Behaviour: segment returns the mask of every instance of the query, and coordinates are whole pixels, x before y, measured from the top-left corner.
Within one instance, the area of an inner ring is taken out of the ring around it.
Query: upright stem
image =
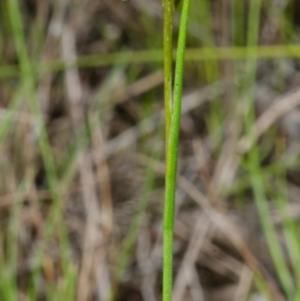
[[[167,137],[168,137],[167,146],[167,160],[166,183],[165,197],[164,218],[164,246],[163,281],[163,301],[172,301],[172,285],[173,263],[173,237],[174,215],[176,184],[177,161],[178,153],[178,146],[181,112],[182,84],[186,35],[190,0],[184,0],[183,4],[182,13],[177,50],[175,75],[174,88],[174,99],[173,110],[171,116],[171,121],[169,131]]]
[[[174,4],[174,0],[163,0],[164,10],[164,34],[163,38],[164,56],[164,85],[165,119],[165,131],[166,139],[165,137],[166,145],[166,153],[167,155],[168,142],[171,123],[172,115],[172,63],[173,59],[172,58],[172,52],[173,20]]]

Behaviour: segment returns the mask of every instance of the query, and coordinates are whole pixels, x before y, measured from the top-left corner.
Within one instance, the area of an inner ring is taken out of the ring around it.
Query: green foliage
[[[187,85],[192,81],[199,87],[220,80],[226,82],[228,90],[226,105],[222,96],[212,96],[210,102],[200,114],[205,124],[203,131],[211,152],[210,163],[217,166],[226,141],[231,118],[239,125],[235,138],[244,137],[254,141],[253,146],[238,158],[237,177],[229,188],[218,192],[225,199],[238,201],[239,205],[249,199],[249,195],[254,198],[279,283],[288,300],[300,300],[300,262],[299,223],[289,215],[287,173],[300,165],[300,155],[287,156],[273,147],[278,133],[276,126],[263,134],[261,141],[254,139],[253,125],[257,117],[254,104],[258,65],[276,60],[276,71],[268,77],[275,77],[278,91],[285,92],[287,78],[280,64],[286,62],[290,63],[299,59],[300,49],[296,25],[292,22],[293,12],[291,2],[284,10],[270,1],[259,1],[232,0],[230,4],[230,13],[226,17],[229,34],[218,28],[215,13],[219,9],[212,5],[223,1],[197,0],[186,0],[182,1],[164,0],[164,50],[156,49],[162,44],[157,19],[150,14],[138,15],[146,29],[145,38],[139,40],[140,32],[132,34],[143,50],[125,49],[110,53],[80,54],[71,64],[60,58],[43,61],[39,57],[48,38],[42,21],[38,18],[28,27],[21,0],[8,0],[0,3],[0,81],[4,92],[10,94],[10,100],[0,121],[0,145],[5,146],[15,126],[13,121],[17,111],[28,111],[30,116],[37,143],[38,158],[45,169],[45,186],[49,194],[47,215],[42,226],[41,240],[46,243],[56,238],[60,258],[59,285],[55,282],[45,281],[46,301],[55,300],[75,301],[78,269],[74,263],[64,214],[65,196],[69,192],[77,170],[77,161],[79,154],[88,149],[93,131],[104,124],[111,117],[114,104],[110,103],[104,109],[104,104],[116,90],[115,82],[127,81],[132,84],[144,71],[143,66],[154,70],[164,64],[165,136],[166,159],[167,163],[164,218],[164,232],[163,301],[172,301],[173,249],[173,235],[176,179],[184,61],[189,71],[184,74]],[[42,76],[55,72],[59,75],[73,67],[83,70],[90,68],[99,72],[104,79],[93,103],[86,114],[87,121],[78,126],[76,134],[61,156],[62,160],[57,160],[47,126],[47,121],[40,107],[37,87]],[[37,172],[34,165],[24,173],[18,173],[15,193],[8,217],[4,216],[0,236],[0,299],[4,301],[19,300],[18,268],[19,255],[17,234],[21,226],[23,205],[35,180]],[[122,277],[130,264],[151,193],[154,189],[156,171],[147,166],[144,182],[128,232],[125,236],[113,274],[112,284],[107,299],[115,300]],[[46,245],[38,245],[35,254],[35,264],[30,273],[23,295],[27,301],[38,301],[43,269],[43,264],[47,259]],[[278,30],[275,43],[262,45],[260,39],[264,17],[274,21],[274,28]],[[254,273],[256,288],[271,300],[274,296],[266,280],[260,273]],[[279,237],[269,209],[271,199],[283,222],[282,229],[283,242]],[[147,116],[158,107],[157,100],[160,96],[160,89],[148,94],[147,105]],[[175,50],[173,38],[178,33],[173,18],[174,13],[181,13],[178,44]],[[6,48],[16,52],[16,62],[6,61]],[[158,161],[161,155],[160,151],[151,155]],[[0,179],[4,181],[11,176],[3,173]],[[113,48],[124,44],[122,39]],[[161,131],[155,138],[160,142]],[[175,73],[172,69],[176,58]],[[226,68],[231,72],[227,78]],[[22,156],[23,148],[17,153]],[[189,5],[191,13],[188,18]]]

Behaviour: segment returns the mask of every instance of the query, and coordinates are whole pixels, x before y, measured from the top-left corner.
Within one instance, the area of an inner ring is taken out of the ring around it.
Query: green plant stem
[[[173,37],[173,20],[174,4],[174,0],[164,0],[164,14],[163,45],[164,67],[164,89],[165,121],[165,129],[166,153],[167,153],[169,133],[171,124],[172,112],[172,69],[173,55],[172,51],[173,51],[172,47]]]
[[[178,156],[178,144],[180,123],[181,111],[182,85],[185,48],[186,34],[190,1],[188,0],[184,0],[183,4],[181,22],[180,24],[176,63],[174,86],[174,100],[172,116],[168,142],[167,155],[166,187],[165,194],[164,223],[164,248],[163,253],[164,257],[163,268],[163,301],[172,301],[172,295],[173,251],[173,237],[174,215],[174,210],[176,187],[177,158]]]

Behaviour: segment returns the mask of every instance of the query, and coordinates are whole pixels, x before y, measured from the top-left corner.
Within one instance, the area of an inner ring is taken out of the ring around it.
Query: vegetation
[[[300,21],[297,0],[276,1],[246,0],[185,0],[175,4],[169,0],[137,1],[104,0],[64,1],[6,0],[0,2],[0,218],[0,301],[42,301],[63,300],[67,301],[186,300],[256,300],[257,296],[263,300],[300,300],[299,179],[299,130],[300,118],[299,65],[300,49],[298,36]]]

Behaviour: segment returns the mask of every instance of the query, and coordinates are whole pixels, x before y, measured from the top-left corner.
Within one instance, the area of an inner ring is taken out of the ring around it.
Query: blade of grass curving
[[[28,58],[25,40],[23,33],[23,27],[21,19],[21,15],[19,9],[18,4],[16,0],[8,0],[8,8],[15,41],[16,48],[18,59],[19,57],[21,75],[23,83],[23,90],[29,102],[30,108],[34,116],[35,120],[35,128],[39,135],[39,142],[41,150],[47,171],[48,180],[51,187],[56,187],[57,182],[55,179],[55,170],[50,147],[47,138],[43,123],[43,117],[39,108],[37,100],[34,94],[35,81],[33,75],[29,58]]]
[[[67,233],[64,224],[62,205],[63,205],[62,199],[60,195],[60,191],[53,157],[51,148],[44,123],[43,116],[39,106],[35,91],[35,79],[32,65],[29,58],[26,45],[23,26],[18,0],[7,0],[8,11],[14,37],[15,45],[20,67],[20,71],[24,95],[28,101],[30,109],[34,118],[34,124],[38,143],[45,167],[47,180],[51,193],[53,204],[50,210],[49,216],[44,227],[45,235],[47,237],[60,227],[57,232],[58,236],[62,263],[62,269],[63,273],[67,273],[71,267],[69,263],[71,259],[69,250]]]
[[[294,287],[292,279],[290,274],[287,268],[278,239],[270,214],[269,209],[267,202],[263,182],[264,184],[264,179],[261,174],[259,166],[259,159],[257,156],[257,150],[251,152],[250,157],[251,163],[251,168],[250,173],[251,181],[254,193],[255,200],[258,211],[263,229],[274,264],[277,274],[284,290],[289,299],[289,300],[293,300]]]
[[[275,174],[277,179],[276,184],[277,189],[276,193],[272,188],[269,193],[272,199],[276,200],[277,207],[282,220],[282,225],[284,236],[286,243],[287,249],[291,262],[295,278],[296,288],[296,294],[293,299],[296,301],[300,300],[300,292],[298,288],[300,287],[300,270],[296,267],[300,267],[300,243],[298,237],[298,228],[297,223],[290,215],[288,205],[288,201],[286,179],[286,170],[278,170]]]
[[[292,278],[287,268],[274,226],[271,217],[266,196],[263,177],[260,164],[260,152],[257,144],[255,144],[249,152],[249,166],[250,178],[254,195],[255,202],[263,229],[274,265],[283,288],[287,296],[291,299],[294,291]],[[253,0],[250,5],[248,17],[248,21],[247,44],[249,57],[246,64],[246,68],[247,76],[244,84],[246,89],[250,89],[248,93],[248,103],[245,105],[247,109],[247,118],[245,118],[245,127],[250,136],[254,134],[251,131],[251,125],[255,122],[254,93],[257,66],[257,62],[254,57],[258,47],[259,26],[260,20],[260,13],[262,5],[261,0]]]
[[[183,79],[183,72],[185,48],[187,26],[190,0],[184,0],[183,3],[181,20],[180,24],[176,62],[174,85],[174,100],[167,152],[167,162],[166,181],[164,215],[164,232],[163,261],[163,301],[172,301],[172,296],[173,250],[173,237],[174,215],[175,196],[176,188],[177,156],[178,158],[178,144],[180,124],[181,112],[182,83]]]

